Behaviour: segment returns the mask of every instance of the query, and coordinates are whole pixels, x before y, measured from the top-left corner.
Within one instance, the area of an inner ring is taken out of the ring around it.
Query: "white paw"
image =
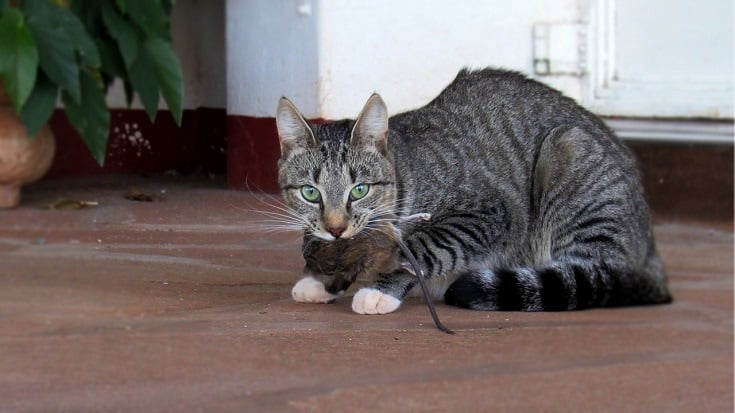
[[[401,303],[399,299],[372,288],[362,288],[353,296],[352,307],[353,311],[359,314],[386,314],[397,310]]]
[[[313,303],[327,303],[335,300],[339,296],[326,291],[323,283],[310,276],[308,276],[303,278],[295,284],[291,291],[293,299],[298,302]]]

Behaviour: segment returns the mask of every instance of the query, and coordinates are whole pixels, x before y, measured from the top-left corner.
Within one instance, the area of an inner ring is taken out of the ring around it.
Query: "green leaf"
[[[124,13],[127,13],[127,1],[125,0],[116,0],[116,4],[119,9]]]
[[[3,13],[8,7],[8,0],[0,0],[0,13]]]
[[[68,119],[79,133],[99,166],[103,166],[106,153],[110,120],[110,114],[105,101],[104,90],[95,77],[89,72],[84,70],[80,72],[81,98],[78,104],[68,92],[61,94],[64,102]]]
[[[4,81],[6,90],[13,103],[16,113],[20,113],[22,108],[32,91],[36,79],[38,63],[38,52],[32,35],[25,23],[19,9],[9,9],[0,16],[0,76]]]
[[[127,80],[125,80],[124,83],[124,89],[126,97],[126,101],[129,108],[131,106],[134,98],[135,92],[135,91],[131,83]]]
[[[143,53],[139,53],[138,57],[130,69],[129,74],[130,83],[137,92],[149,118],[154,121],[158,109],[159,97],[159,88],[156,77],[155,67],[145,50]]]
[[[106,3],[106,1],[94,0],[69,0],[69,10],[71,11],[80,18],[88,32],[95,38],[103,33],[101,21],[101,11],[100,9],[102,4]]]
[[[125,78],[127,75],[125,65],[117,47],[113,44],[99,40],[96,40],[97,48],[100,54],[101,66],[100,70],[104,73],[111,77],[118,77]]]
[[[82,65],[95,68],[100,68],[100,58],[96,46],[94,42],[87,32],[87,30],[80,19],[71,12],[61,9],[65,11],[59,14],[61,22],[67,30],[81,61]]]
[[[35,86],[20,116],[27,129],[30,136],[35,136],[49,119],[53,113],[58,93],[58,89],[42,72],[38,74]]]
[[[46,0],[27,0],[23,2],[29,27],[38,46],[40,66],[46,75],[55,83],[64,90],[69,93],[72,99],[77,102],[80,100],[79,65],[76,61],[74,40],[64,25],[64,19],[59,17],[64,13],[72,13],[67,10],[61,8]]]
[[[164,9],[164,12],[168,15],[170,15],[171,12],[175,2],[175,0],[163,0],[162,4]]]
[[[155,75],[162,94],[177,124],[181,126],[183,95],[183,75],[179,60],[170,43],[158,37],[151,37],[145,41],[144,46],[152,61],[155,68]]]
[[[169,28],[169,17],[164,8],[161,0],[148,0],[142,1],[138,0],[128,2],[126,6],[127,10],[126,15],[133,21],[145,32],[147,36],[157,36],[166,39],[170,39]]]
[[[140,36],[137,29],[114,8],[112,4],[106,2],[102,4],[102,15],[103,21],[110,34],[116,41],[126,67],[129,71],[137,58],[139,49],[138,45]]]

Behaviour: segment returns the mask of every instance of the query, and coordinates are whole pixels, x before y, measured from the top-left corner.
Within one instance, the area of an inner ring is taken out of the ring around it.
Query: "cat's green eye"
[[[310,202],[315,203],[319,201],[321,197],[319,190],[314,187],[310,185],[303,185],[300,191],[301,195],[306,201]]]
[[[355,185],[350,192],[350,196],[351,200],[358,200],[363,198],[368,194],[370,187],[369,185],[364,183],[360,183],[360,184]]]

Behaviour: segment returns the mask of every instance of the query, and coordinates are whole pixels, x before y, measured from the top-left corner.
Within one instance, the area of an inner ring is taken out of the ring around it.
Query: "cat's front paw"
[[[353,311],[359,314],[386,314],[397,310],[402,301],[388,294],[383,293],[376,289],[370,288],[362,288],[353,296],[352,307]]]
[[[339,296],[337,295],[327,292],[323,283],[310,276],[308,276],[303,278],[295,284],[291,291],[293,299],[298,302],[313,303],[329,303],[334,301]]]

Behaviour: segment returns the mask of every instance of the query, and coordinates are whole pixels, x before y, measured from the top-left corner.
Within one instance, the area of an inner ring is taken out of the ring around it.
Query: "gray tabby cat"
[[[280,139],[279,182],[286,203],[304,227],[305,276],[293,287],[292,296],[300,302],[332,302],[362,273],[376,277],[373,284],[358,291],[351,302],[354,311],[365,315],[394,312],[418,281],[395,245],[400,236],[417,259],[434,296],[452,305],[479,310],[571,310],[591,307],[666,303],[672,301],[663,267],[656,250],[649,213],[634,158],[601,120],[551,88],[514,72],[487,69],[476,71],[465,70],[436,98],[423,108],[389,117],[385,104],[377,94],[370,97],[357,119],[310,125],[286,98],[280,100],[276,119]],[[431,219],[403,219],[418,213],[429,213]]]

